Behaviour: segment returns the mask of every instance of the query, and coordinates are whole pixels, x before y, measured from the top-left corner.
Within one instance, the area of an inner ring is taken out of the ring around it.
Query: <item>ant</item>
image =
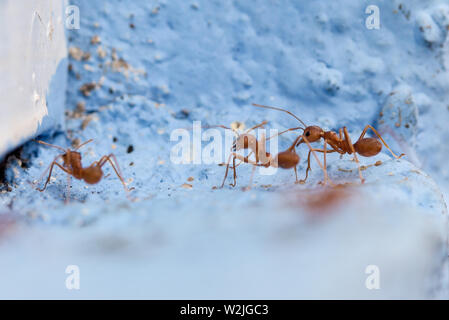
[[[116,158],[114,154],[109,154],[111,155],[101,157],[99,161],[94,161],[89,167],[83,167],[81,162],[82,158],[81,153],[77,152],[80,148],[93,141],[93,138],[83,143],[73,150],[67,149],[38,140],[35,142],[61,150],[64,153],[55,157],[55,158],[39,180],[41,180],[49,169],[49,174],[43,188],[36,188],[38,191],[43,192],[50,181],[53,169],[55,165],[68,174],[68,192],[67,199],[70,198],[70,179],[73,175],[74,179],[83,180],[88,184],[97,184],[103,177],[102,167],[109,162],[123,185],[124,188],[127,193],[133,189],[128,189],[122,175]],[[60,157],[63,161],[62,165],[57,161]]]
[[[376,155],[382,150],[382,145],[378,139],[371,137],[365,138],[365,135],[368,129],[371,129],[380,140],[397,160],[406,154],[402,153],[399,157],[394,153],[386,143],[376,129],[370,125],[366,125],[358,140],[353,144],[346,127],[340,128],[338,133],[331,131],[324,131],[320,126],[308,126],[298,117],[289,111],[281,108],[274,107],[257,104],[252,104],[253,106],[261,108],[271,109],[287,113],[295,118],[304,126],[303,130],[303,134],[297,137],[294,143],[297,147],[304,142],[308,145],[310,149],[308,157],[308,166],[306,172],[306,178],[300,182],[305,182],[308,176],[308,173],[310,169],[310,152],[320,152],[324,154],[323,158],[324,166],[324,170],[323,168],[325,178],[324,185],[330,180],[327,173],[326,158],[326,154],[329,153],[338,152],[341,156],[345,154],[353,154],[358,167],[359,176],[362,184],[366,181],[365,180],[362,175],[360,164],[356,154],[366,157],[371,157]],[[324,145],[323,149],[311,148],[310,143],[324,139]],[[328,143],[332,150],[327,150]]]
[[[254,135],[248,133],[267,124],[267,120],[253,127],[241,134],[237,134],[237,138],[234,140],[226,166],[226,171],[221,188],[223,188],[229,171],[231,157],[234,164],[232,165],[234,182],[231,184],[232,188],[236,186],[236,167],[242,163],[250,163],[253,167],[249,185],[243,190],[249,190],[252,185],[252,181],[256,167],[270,167],[286,169],[294,169],[296,178],[296,183],[298,183],[297,166],[300,160],[300,158],[295,149],[296,141],[285,151],[280,152],[274,157],[266,151],[266,141],[274,137],[266,139],[263,133],[259,142]],[[249,149],[252,151],[245,157],[235,152],[244,149]],[[277,136],[289,131],[296,130],[300,128],[292,128],[275,135]],[[322,167],[314,151],[311,150],[320,166]],[[248,158],[254,153],[255,161]],[[229,130],[230,128],[223,126],[218,126]],[[236,159],[242,161],[236,165]]]

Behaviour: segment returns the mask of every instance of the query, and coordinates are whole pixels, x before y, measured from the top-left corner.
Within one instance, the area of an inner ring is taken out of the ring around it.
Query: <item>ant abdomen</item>
[[[280,152],[277,156],[277,159],[278,167],[285,169],[290,169],[296,167],[300,160],[300,158],[295,152],[287,151],[282,151],[284,152]]]
[[[365,157],[369,157],[377,155],[381,150],[382,149],[382,145],[379,140],[375,138],[369,137],[371,138],[363,138],[359,140],[353,145],[356,152],[361,155]]]
[[[97,184],[101,179],[103,175],[102,169],[98,166],[91,166],[93,167],[84,168],[83,171],[83,179],[86,183],[91,184]]]

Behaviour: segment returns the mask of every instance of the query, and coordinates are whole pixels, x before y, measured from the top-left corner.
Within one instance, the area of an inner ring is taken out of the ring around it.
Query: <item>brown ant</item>
[[[238,134],[236,139],[234,140],[226,166],[226,171],[221,188],[223,188],[228,174],[231,158],[234,164],[232,165],[234,182],[230,185],[235,188],[236,182],[236,167],[242,163],[248,163],[254,166],[253,167],[249,185],[243,190],[250,190],[254,173],[256,167],[270,167],[286,169],[294,169],[296,178],[296,183],[298,183],[297,166],[300,160],[300,158],[296,152],[295,148],[297,141],[296,141],[285,151],[280,152],[274,157],[266,151],[266,141],[274,137],[266,139],[263,133],[259,142],[254,135],[248,133],[251,131],[261,127],[268,123],[267,121],[263,121],[263,122],[251,128],[244,133]],[[235,152],[244,149],[252,150],[246,157]],[[289,131],[296,130],[300,128],[292,128],[280,133],[277,136]],[[320,166],[322,166],[315,153],[311,150]],[[248,158],[254,153],[255,161]],[[223,126],[218,126],[229,130],[230,128]],[[242,161],[236,165],[236,159]]]
[[[41,180],[49,169],[49,174],[43,188],[37,188],[38,191],[43,192],[50,181],[53,169],[55,165],[68,174],[68,192],[67,199],[70,198],[70,179],[72,176],[76,179],[85,181],[88,184],[97,184],[103,177],[102,167],[109,162],[123,185],[124,188],[127,193],[133,189],[128,189],[122,175],[116,158],[114,154],[101,157],[99,161],[95,161],[87,167],[83,167],[81,162],[82,158],[81,153],[77,152],[80,148],[93,141],[92,139],[91,139],[83,143],[73,150],[67,149],[38,140],[35,142],[61,150],[64,153],[57,156],[55,158],[39,180]],[[60,157],[63,161],[62,166],[58,161]]]
[[[325,178],[324,185],[330,180],[327,174],[326,158],[326,154],[329,153],[337,152],[341,155],[348,154],[353,154],[355,162],[357,163],[359,175],[362,184],[365,180],[362,175],[360,164],[357,157],[357,153],[365,157],[371,157],[376,155],[382,150],[382,144],[376,138],[370,137],[366,138],[364,137],[368,129],[371,129],[396,159],[401,158],[404,154],[397,156],[389,147],[375,128],[370,125],[366,125],[358,140],[353,144],[351,140],[346,127],[340,128],[338,133],[331,131],[325,131],[318,126],[308,126],[300,119],[290,111],[280,108],[256,104],[252,106],[285,112],[292,116],[296,119],[304,126],[302,134],[296,138],[294,144],[297,148],[303,142],[307,143],[310,149],[308,157],[308,165],[305,178],[302,182],[306,181],[310,167],[310,152],[314,151],[323,153],[324,173]],[[320,140],[321,139],[325,140],[323,149],[312,148],[309,144]],[[327,143],[332,149],[327,151]]]

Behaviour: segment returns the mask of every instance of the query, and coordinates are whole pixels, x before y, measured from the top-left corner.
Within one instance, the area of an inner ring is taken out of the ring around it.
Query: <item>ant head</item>
[[[93,166],[83,169],[83,179],[86,183],[90,184],[94,184],[98,183],[101,179],[103,175],[103,173],[101,167],[98,165],[93,165]]]
[[[324,136],[324,132],[323,129],[317,126],[310,126],[305,128],[303,135],[306,137],[307,141],[311,143],[319,140]]]

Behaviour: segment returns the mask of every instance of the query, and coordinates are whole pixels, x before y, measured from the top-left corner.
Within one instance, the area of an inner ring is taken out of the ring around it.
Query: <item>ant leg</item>
[[[256,166],[254,166],[253,165],[252,170],[248,186],[243,188],[243,191],[247,191],[251,189],[252,187],[254,174],[256,169]]]
[[[233,187],[237,186],[236,185],[236,180],[237,176],[236,172],[236,168],[246,161],[244,161],[241,160],[239,164],[236,164],[235,162],[236,158],[234,156],[233,161],[233,166],[231,167],[233,170],[234,176],[234,180],[233,184],[229,184]],[[232,155],[233,154],[231,154],[228,159],[227,164],[225,175],[222,184],[220,188],[223,188],[227,177],[231,159]],[[247,158],[253,154],[253,151],[252,151],[248,154]]]
[[[53,169],[55,165],[59,167],[62,170],[69,175],[71,175],[71,172],[58,163],[57,163],[55,159],[50,166],[49,173],[48,177],[45,183],[43,189],[37,188],[36,189],[41,192],[45,191],[45,190],[47,186],[50,181]]]
[[[41,192],[45,191],[46,187],[50,180],[52,174],[53,168],[56,162],[55,161],[57,160],[54,160],[49,167],[45,171],[43,175],[45,175],[49,168],[49,173],[48,177],[45,183],[43,188],[41,189],[37,187],[36,186],[36,190],[40,191]],[[38,180],[41,180],[42,176],[41,178]]]
[[[232,153],[231,153],[228,158],[227,164],[226,167],[225,175],[221,186],[220,188],[223,188],[226,181],[227,176],[228,174],[231,158],[232,157]]]
[[[327,170],[327,141],[328,140],[324,139],[324,148],[323,146],[324,153],[323,157],[324,177],[324,186],[326,185],[329,179],[328,177]]]
[[[244,161],[240,161],[239,164],[236,164],[236,159],[234,156],[233,161],[233,174],[234,180],[233,184],[229,184],[233,187],[237,186],[236,185],[236,180],[237,176],[236,172],[236,168],[242,164],[242,163],[246,163]],[[252,154],[254,152],[250,152],[250,154],[245,158],[249,158]],[[253,172],[252,176],[254,174]],[[251,179],[252,181],[252,178]]]
[[[325,179],[324,184],[325,186],[328,182],[331,186],[334,186],[335,185],[329,177],[327,170],[327,154],[329,153],[338,152],[338,151],[334,149],[332,150],[327,150],[327,140],[324,140],[324,146],[323,150],[315,149],[310,150],[314,152],[317,151],[322,152],[324,153],[323,160],[323,164],[324,170],[323,168]]]
[[[308,158],[308,166],[306,170],[306,175],[304,179],[299,181],[301,184],[305,183],[308,177],[308,172],[311,171],[310,161],[310,157],[313,151],[314,152],[319,152],[324,153],[324,150],[320,149],[312,149],[309,151]],[[338,152],[335,150],[328,150],[325,152],[330,153]],[[331,185],[335,185],[334,184],[330,178],[328,176],[328,180]]]
[[[65,203],[68,204],[70,202],[71,190],[70,191],[71,185],[71,175],[67,175],[67,190]]]
[[[241,161],[237,164],[236,165],[235,167],[237,168],[238,167],[243,163],[245,162]],[[248,155],[249,158],[253,153],[253,151],[251,151]]]
[[[102,167],[107,163],[105,162],[109,162],[116,174],[120,180],[126,192],[132,191],[135,188],[128,189],[128,187],[127,187],[123,177],[117,160],[114,154],[111,154],[107,156],[103,156],[98,163],[99,166]],[[114,161],[114,162],[110,159],[112,158]],[[115,161],[115,166],[114,164]]]
[[[295,177],[295,184],[299,183],[297,171],[297,166],[294,167]],[[296,154],[296,150],[294,146],[296,145],[296,141],[294,144],[292,144],[293,149],[290,150]]]
[[[303,184],[305,183],[308,177],[308,173],[311,169],[310,164],[310,158],[312,151],[313,150],[309,150],[308,159],[308,165],[306,171],[306,175],[304,179],[299,181],[301,182],[299,183]]]
[[[236,185],[236,177],[237,179],[236,170],[236,159],[234,156],[233,161],[233,184],[230,185],[233,187],[237,186]]]
[[[342,140],[343,140],[343,136],[342,129],[341,127],[339,130],[339,139]],[[340,160],[344,158],[343,157],[344,153],[340,153]]]
[[[46,176],[49,170],[53,165],[53,162],[55,162],[63,155],[58,155],[60,156],[56,156],[54,159],[46,169],[41,175],[38,180],[35,181],[37,182],[33,182],[32,185],[35,189],[39,189],[36,186],[38,183],[40,181]]]
[[[253,165],[252,173],[250,179],[250,184],[242,190],[246,191],[252,188],[252,182],[255,170],[257,166],[261,166],[259,164],[253,161],[248,159],[248,156],[246,157],[243,156],[235,153],[233,153],[234,159],[238,158],[237,159],[243,162]]]
[[[375,128],[370,125],[367,125],[364,129],[361,135],[358,140],[358,141],[362,139],[365,135],[368,129],[371,129],[375,134],[382,142],[385,146],[397,160],[406,154],[403,153],[399,156],[396,155],[390,148],[380,135]]]
[[[346,127],[343,128],[346,141],[349,146],[351,150],[354,155],[354,160],[356,161],[358,168],[359,175],[362,185],[365,181],[365,180],[362,175],[360,164],[355,150],[353,145]]]
[[[324,140],[324,146],[323,150],[312,149],[315,151],[323,152],[324,154],[324,161],[323,159],[324,165],[324,172],[325,178],[324,185],[326,185],[328,181],[330,185],[333,186],[334,186],[334,184],[330,178],[329,178],[327,170],[327,155],[328,153],[339,152],[336,150],[327,150],[327,140]]]
[[[328,176],[326,168],[322,165],[318,158],[318,157],[315,152],[316,150],[320,150],[318,149],[314,149],[310,144],[306,137],[304,135],[302,136],[304,143],[305,141],[310,150],[309,155],[309,160],[308,167],[310,167],[310,152],[312,152],[318,164],[323,171],[325,175],[325,182],[329,182],[331,185],[335,185],[333,183]],[[337,150],[333,149],[335,150],[329,151],[330,154],[332,152],[336,152]],[[326,153],[326,150],[319,151],[322,152]],[[327,142],[325,139],[325,147]]]
[[[116,158],[114,154],[110,154],[108,157],[108,160],[116,173],[121,181],[124,187],[127,192],[134,190],[136,188],[128,188],[124,180],[123,175],[121,171],[120,167]],[[110,160],[111,156],[112,157],[115,163],[115,167],[114,164],[114,163]]]

